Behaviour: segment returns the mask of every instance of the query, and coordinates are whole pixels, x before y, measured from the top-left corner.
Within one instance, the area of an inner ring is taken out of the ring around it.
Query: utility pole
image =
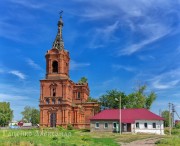
[[[175,124],[174,121],[174,116],[175,110],[175,106],[176,105],[172,104],[172,126],[173,128]]]
[[[159,116],[162,116],[161,109],[159,109]]]
[[[118,98],[115,98],[116,101],[119,101],[119,130],[120,136],[122,131],[121,122],[121,109],[122,111],[121,106],[121,95],[118,100]]]
[[[121,134],[122,129],[121,120],[121,110],[122,112],[121,105],[121,95],[120,97],[119,101],[120,100],[119,102],[120,106],[119,104],[120,108],[120,120],[119,124],[120,130],[119,128],[120,132],[120,136]]]
[[[170,112],[171,108],[171,103],[169,103],[169,133],[171,136],[171,110]]]

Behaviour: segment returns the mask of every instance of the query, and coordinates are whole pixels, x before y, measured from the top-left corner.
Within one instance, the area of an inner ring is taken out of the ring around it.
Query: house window
[[[156,128],[156,123],[153,123],[153,128]]]
[[[49,104],[49,99],[47,97],[46,102],[46,104]]]
[[[116,128],[117,127],[117,123],[114,122],[113,124],[113,128]]]
[[[57,61],[53,61],[52,66],[52,72],[54,73],[58,73],[58,62]]]
[[[55,104],[55,99],[52,99],[52,103]]]
[[[144,123],[144,127],[147,128],[147,123]]]
[[[108,123],[104,123],[104,128],[108,128]]]
[[[99,128],[99,123],[97,121],[95,124],[95,128]]]
[[[139,122],[136,123],[136,128],[139,128]]]

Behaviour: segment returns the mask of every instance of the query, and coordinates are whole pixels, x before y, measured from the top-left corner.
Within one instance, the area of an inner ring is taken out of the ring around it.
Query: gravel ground
[[[121,143],[121,146],[155,146],[155,142],[161,139],[162,138],[147,138],[149,139],[144,139],[135,141],[128,143]]]

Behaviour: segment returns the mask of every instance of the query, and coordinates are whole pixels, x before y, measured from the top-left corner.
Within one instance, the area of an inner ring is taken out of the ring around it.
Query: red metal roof
[[[121,122],[124,123],[134,123],[136,119],[137,120],[164,120],[163,118],[153,113],[147,109],[142,108],[140,109],[120,109],[122,110],[116,109],[112,109],[104,110],[97,114],[91,118],[89,119],[92,120],[120,120],[120,110],[121,112]]]

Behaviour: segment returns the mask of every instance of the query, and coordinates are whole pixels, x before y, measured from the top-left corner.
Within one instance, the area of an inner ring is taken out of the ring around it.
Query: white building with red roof
[[[161,135],[164,134],[164,119],[161,117],[153,113],[147,109],[142,108],[140,109],[112,109],[104,110],[94,116],[90,118],[91,123],[90,127],[92,132],[94,131],[109,132],[115,132],[119,131],[123,132],[142,133],[161,134]],[[120,126],[122,128],[119,128],[119,123],[121,123]]]

